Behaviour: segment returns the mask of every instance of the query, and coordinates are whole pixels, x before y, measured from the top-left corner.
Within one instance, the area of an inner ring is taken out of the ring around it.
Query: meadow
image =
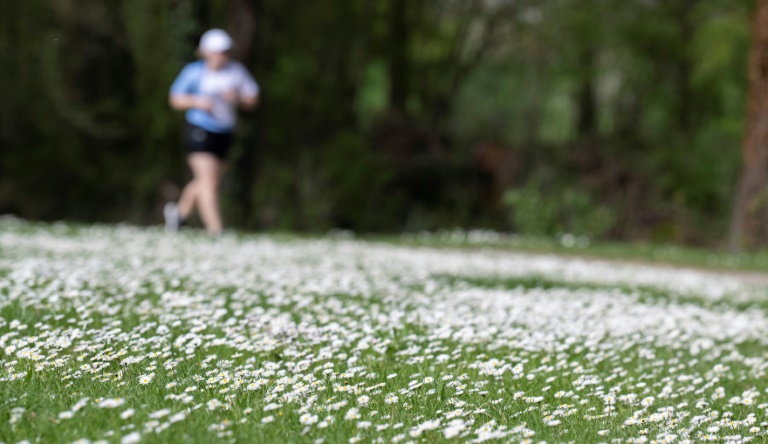
[[[313,238],[229,233],[214,239],[193,231],[170,235],[160,230],[123,226],[80,226],[30,223],[10,218],[0,220],[0,443],[179,443],[196,442],[295,443],[500,442],[523,443],[619,443],[766,442],[768,427],[768,294],[764,280],[738,273],[518,251],[493,247],[457,248],[427,241],[390,243],[336,236]]]

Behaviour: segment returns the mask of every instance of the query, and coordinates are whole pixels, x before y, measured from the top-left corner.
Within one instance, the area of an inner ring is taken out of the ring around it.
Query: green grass
[[[454,235],[449,232],[441,234],[391,236],[381,235],[362,235],[361,239],[391,244],[416,247],[479,250],[489,249],[493,250],[528,253],[554,254],[573,257],[675,265],[725,271],[744,271],[764,273],[768,268],[768,251],[741,252],[735,253],[724,249],[700,248],[642,241],[630,242],[610,242],[600,241],[581,244],[567,244],[555,238],[547,238],[512,235],[501,235],[497,240],[470,240],[466,233],[458,232]]]
[[[212,241],[195,233],[170,238],[157,231],[19,224],[0,226],[14,237],[0,237],[0,442],[68,443],[81,439],[118,443],[136,431],[149,443],[226,442],[414,442],[467,442],[482,436],[483,428],[503,434],[497,442],[637,442],[677,436],[669,442],[700,441],[707,435],[765,437],[766,390],[768,303],[760,293],[716,298],[665,291],[664,286],[576,282],[545,275],[508,276],[433,272],[424,283],[415,279],[417,266],[388,268],[393,260],[366,257],[372,244],[358,244],[349,257],[337,252],[335,243],[314,251],[302,239],[248,236]],[[610,305],[660,318],[645,331],[630,328],[640,319],[622,318],[612,324],[600,316],[622,316]],[[756,323],[735,331],[728,322],[731,315]],[[419,243],[418,248],[438,252],[447,245]],[[117,408],[99,407],[115,398],[123,400]],[[547,309],[528,313],[532,303]],[[154,374],[146,385],[140,377]]]
[[[481,277],[446,275],[437,275],[436,279],[454,287],[485,288],[499,290],[541,290],[564,289],[571,291],[592,292],[598,291],[609,292],[617,292],[624,295],[634,297],[639,303],[648,304],[660,303],[689,304],[715,310],[725,310],[730,309],[743,312],[753,310],[768,312],[768,297],[756,297],[747,301],[733,298],[727,295],[717,299],[708,298],[694,294],[684,294],[662,289],[649,285],[634,285],[624,284],[614,285],[586,282],[572,282],[540,275],[528,275],[521,277]]]

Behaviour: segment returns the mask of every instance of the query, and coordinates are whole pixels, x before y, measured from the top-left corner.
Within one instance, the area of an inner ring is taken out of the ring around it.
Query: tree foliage
[[[158,220],[162,204],[186,178],[180,135],[182,117],[166,107],[168,86],[185,62],[192,60],[197,36],[214,25],[231,31],[237,43],[235,55],[253,71],[264,92],[260,111],[242,117],[223,195],[228,222],[239,227],[320,230],[336,227],[367,231],[473,226],[518,230],[500,200],[504,191],[536,188],[542,196],[558,196],[572,188],[616,215],[611,237],[713,243],[724,237],[738,173],[747,83],[746,62],[753,5],[751,0],[498,0],[330,0],[319,3],[294,0],[113,0],[29,0],[0,4],[0,155],[0,211],[38,219],[67,218],[152,223]]]
[[[768,107],[765,102],[768,94],[768,26],[768,1],[760,0],[758,4],[752,28],[752,43],[749,55],[749,95],[746,128],[744,137],[742,174],[731,229],[731,247],[736,250],[744,246],[761,247],[768,245]]]

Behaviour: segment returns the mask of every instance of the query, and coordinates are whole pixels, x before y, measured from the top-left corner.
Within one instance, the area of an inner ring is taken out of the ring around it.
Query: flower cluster
[[[72,227],[60,224],[42,225],[0,220],[0,380],[9,442],[38,439],[48,442],[181,442],[218,439],[269,441],[428,442],[455,439],[462,441],[659,443],[712,441],[745,442],[764,439],[765,429],[768,317],[758,304],[763,292],[739,276],[500,251],[439,249],[401,246],[336,238],[311,240],[229,235],[213,240],[192,232],[173,237],[159,231],[127,227]],[[548,285],[530,284],[543,276]]]

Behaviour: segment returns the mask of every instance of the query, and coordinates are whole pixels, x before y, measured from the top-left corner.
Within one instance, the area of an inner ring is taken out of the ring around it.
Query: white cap
[[[201,36],[199,47],[200,51],[204,53],[219,52],[223,52],[231,49],[233,42],[230,36],[224,31],[220,29],[210,29]]]

